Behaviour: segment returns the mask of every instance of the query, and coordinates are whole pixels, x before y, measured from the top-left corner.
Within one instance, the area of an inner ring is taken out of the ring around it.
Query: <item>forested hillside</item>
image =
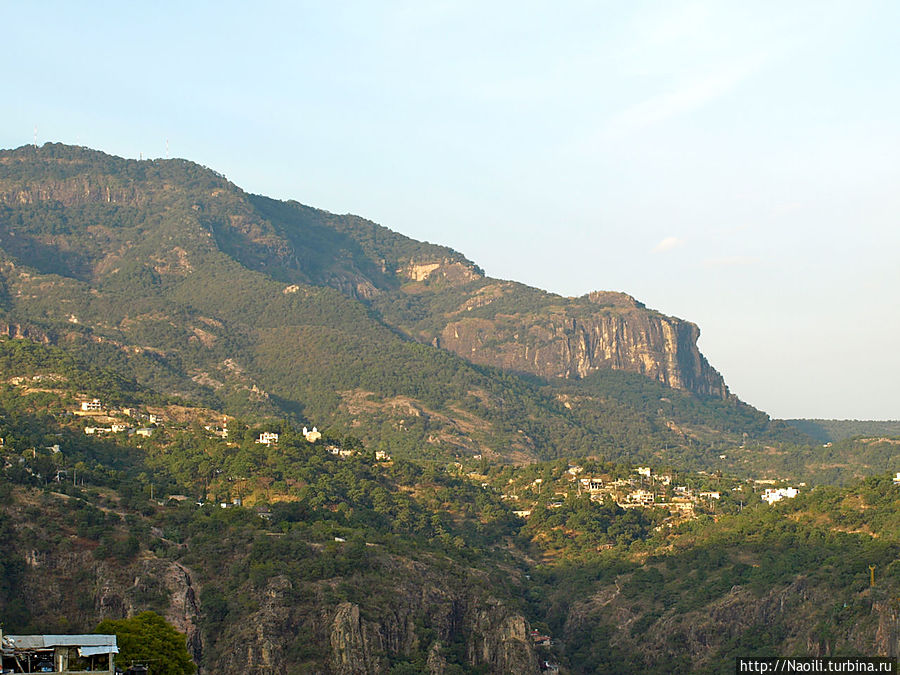
[[[900,440],[887,433],[822,442],[737,400],[696,348],[698,328],[614,291],[567,299],[513,282],[491,279],[458,251],[410,239],[363,219],[247,194],[213,171],[182,160],[133,161],[65,145],[0,151],[0,613],[5,633],[89,632],[102,621],[156,611],[180,631],[201,673],[476,674],[731,671],[736,655],[900,654],[900,487],[891,478],[900,468]]]
[[[843,440],[855,437],[900,437],[900,420],[838,420],[816,419],[792,419],[785,422],[815,439],[820,440],[824,443]]]
[[[513,462],[595,452],[618,457],[677,457],[700,467],[716,449],[745,439],[802,439],[727,393],[721,380],[696,350],[695,327],[649,310],[621,293],[596,293],[582,299],[567,299],[517,284],[487,279],[476,265],[451,249],[415,241],[358,217],[333,215],[301,205],[246,194],[215,172],[182,160],[133,161],[70,146],[50,145],[0,152],[0,325],[7,334],[53,343],[91,367],[109,370],[167,396],[181,396],[233,414],[285,418],[356,436],[400,457],[490,457]],[[447,329],[463,319],[492,324],[480,327],[475,343],[448,345]],[[527,366],[532,358],[564,365],[543,373]],[[606,328],[631,335],[626,341],[605,335]],[[514,337],[523,321],[531,338]],[[596,349],[606,349],[611,358],[597,358]]]
[[[759,498],[769,483],[660,466],[644,468],[600,458],[573,458],[518,467],[468,459],[465,464],[405,461],[380,455],[358,438],[306,435],[286,422],[256,422],[155,394],[138,384],[103,371],[90,371],[59,349],[16,339],[0,342],[5,383],[0,391],[2,575],[0,607],[8,633],[88,631],[100,621],[153,609],[182,631],[201,672],[236,673],[259,667],[273,672],[538,673],[541,662],[557,664],[566,672],[722,672],[737,654],[897,654],[900,533],[898,488],[886,474],[843,488],[802,488],[797,496],[770,506]],[[270,446],[257,442],[264,431],[280,434]],[[647,493],[657,498],[641,507],[630,498]],[[102,410],[82,410],[96,396]]]

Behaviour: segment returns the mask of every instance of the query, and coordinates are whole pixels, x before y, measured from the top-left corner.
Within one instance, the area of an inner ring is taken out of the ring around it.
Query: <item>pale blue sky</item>
[[[0,147],[17,147],[33,139],[82,144],[127,157],[158,157],[170,152],[217,169],[246,190],[361,215],[416,238],[454,246],[497,277],[511,278],[569,296],[599,289],[623,290],[661,311],[694,321],[702,327],[701,348],[738,396],[778,417],[900,418],[900,227],[900,46],[900,4],[892,0],[741,2],[415,2],[158,2],[144,7],[108,2],[9,3],[2,9],[4,82],[0,105]]]

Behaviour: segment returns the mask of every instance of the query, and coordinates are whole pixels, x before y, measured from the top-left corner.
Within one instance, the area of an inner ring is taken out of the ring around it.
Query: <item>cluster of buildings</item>
[[[602,477],[576,477],[584,471],[582,467],[575,465],[568,468],[567,473],[577,480],[579,494],[588,493],[592,501],[602,502],[611,500],[623,508],[658,507],[677,512],[692,512],[695,505],[708,504],[710,500],[718,500],[722,495],[716,491],[696,491],[684,485],[672,486],[673,476],[666,474],[654,474],[650,466],[639,466],[634,471],[638,476],[606,482]]]
[[[275,432],[270,432],[266,431],[259,434],[256,443],[266,445],[274,445],[278,443],[279,439],[279,434]],[[335,445],[330,445],[325,449],[333,455],[344,458],[353,456],[357,454],[357,450],[345,449]],[[303,426],[302,433],[305,439],[310,443],[314,443],[322,438],[322,435],[314,425],[311,430]],[[391,457],[385,451],[378,450],[375,454],[376,461],[390,461]]]
[[[337,446],[328,446],[327,449],[331,454],[345,458],[358,454],[357,450],[344,449]],[[391,456],[387,453],[381,450],[377,450],[375,453],[375,457],[376,461],[382,461],[386,462],[391,461]]]
[[[695,508],[712,506],[724,496],[721,490],[691,488],[687,485],[676,485],[674,477],[668,474],[654,474],[650,466],[638,466],[630,477],[611,479],[595,475],[589,476],[584,475],[584,467],[570,464],[565,475],[569,483],[564,490],[556,490],[546,505],[550,508],[560,508],[574,489],[578,495],[588,495],[592,501],[600,503],[614,503],[625,509],[654,507],[667,509],[673,514],[694,515]],[[800,490],[793,487],[772,487],[765,490],[761,496],[763,500],[770,504],[782,499],[796,497]],[[534,493],[545,492],[544,479],[538,478],[518,489]],[[501,497],[509,501],[520,501],[515,489],[511,486]],[[515,514],[526,518],[531,515],[531,509],[523,505],[522,509],[514,510]],[[742,494],[746,487],[736,481],[730,490]],[[777,484],[775,481],[756,481],[759,483]]]
[[[275,432],[271,432],[265,431],[260,434],[256,441],[257,444],[270,445],[274,445],[278,443],[279,439],[279,434]],[[310,431],[307,427],[303,427],[302,432],[305,439],[310,443],[314,443],[322,438],[321,431],[320,433],[315,425]]]
[[[150,437],[154,430],[152,427],[144,427],[136,428],[122,424],[113,424],[108,427],[100,427],[86,426],[83,432],[87,435],[98,435],[111,433],[113,434],[126,432],[129,436],[136,435],[146,437]]]
[[[160,422],[159,416],[153,413],[145,412],[133,407],[125,407],[120,410],[107,408],[101,400],[94,398],[93,400],[80,401],[80,410],[76,412],[97,415],[105,414],[108,415],[122,415],[149,424],[156,424]]]
[[[124,408],[120,410],[107,409],[101,400],[95,398],[91,400],[80,401],[80,409],[74,412],[82,415],[103,418],[109,426],[101,426],[87,425],[84,429],[85,435],[96,435],[126,433],[130,436],[134,435],[149,437],[153,434],[154,427],[150,426],[159,424],[160,420],[158,415],[141,411],[135,408]],[[111,421],[113,415],[126,417],[145,425],[128,423],[121,421]]]

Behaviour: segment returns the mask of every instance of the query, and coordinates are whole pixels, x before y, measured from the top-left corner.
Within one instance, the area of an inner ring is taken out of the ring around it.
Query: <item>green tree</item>
[[[118,660],[123,663],[146,663],[149,667],[152,675],[193,675],[197,670],[187,649],[185,635],[179,632],[155,612],[147,611],[130,618],[117,620],[105,620],[98,624],[95,633],[116,634],[119,651]]]

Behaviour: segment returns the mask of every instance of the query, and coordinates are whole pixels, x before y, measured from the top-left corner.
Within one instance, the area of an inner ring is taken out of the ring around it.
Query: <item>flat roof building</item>
[[[105,672],[111,674],[115,672],[114,654],[118,653],[116,635],[96,634],[70,635],[5,635],[0,632],[0,656],[3,672],[7,672],[7,668],[16,673],[28,673],[51,672],[70,674],[74,673]],[[70,661],[74,655],[83,660],[79,663],[71,663],[75,670],[70,669]],[[53,671],[47,671],[48,665]]]

